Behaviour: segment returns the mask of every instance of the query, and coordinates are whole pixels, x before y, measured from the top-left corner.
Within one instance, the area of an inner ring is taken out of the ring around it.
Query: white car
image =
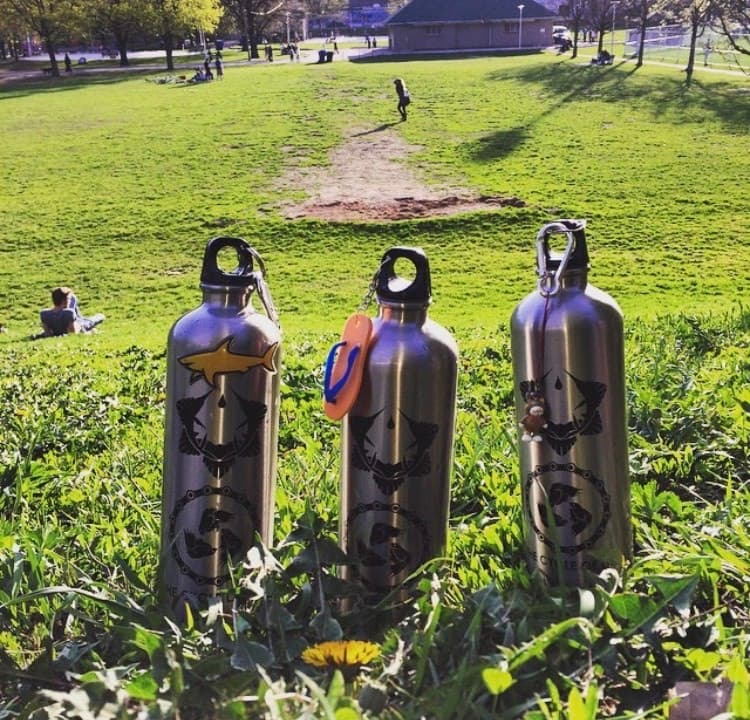
[[[567,27],[562,25],[554,25],[552,29],[552,38],[555,45],[562,44],[563,40],[571,41],[571,37],[570,33]]]

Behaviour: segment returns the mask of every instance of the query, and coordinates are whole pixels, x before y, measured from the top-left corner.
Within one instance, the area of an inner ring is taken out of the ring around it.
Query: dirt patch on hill
[[[300,188],[310,196],[300,204],[282,207],[282,213],[287,219],[313,218],[331,221],[345,221],[402,220],[497,208],[505,206],[522,207],[525,203],[517,197],[477,196],[462,188],[428,185],[419,178],[416,171],[404,162],[404,158],[421,148],[406,143],[396,132],[389,129],[391,124],[369,131],[353,131],[346,141],[330,153],[330,165],[326,167],[307,167],[294,164],[279,181],[279,189]]]

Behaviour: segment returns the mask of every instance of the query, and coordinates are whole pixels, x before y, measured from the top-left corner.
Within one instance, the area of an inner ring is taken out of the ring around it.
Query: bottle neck
[[[574,270],[565,272],[561,278],[560,285],[562,289],[573,288],[586,289],[588,273],[586,270]]]
[[[248,305],[252,289],[247,287],[234,287],[201,285],[203,292],[203,302],[214,307],[227,308],[242,308]]]
[[[427,307],[422,305],[411,305],[380,303],[378,307],[378,318],[384,321],[400,323],[404,324],[408,323],[421,325],[427,320]]]

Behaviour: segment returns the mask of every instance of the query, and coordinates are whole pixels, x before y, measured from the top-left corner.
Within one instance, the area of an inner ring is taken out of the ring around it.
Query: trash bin
[[[216,39],[214,45],[215,43],[215,49],[218,51],[222,51],[224,48],[224,40],[222,39]]]
[[[318,63],[321,64],[326,62],[326,50],[322,49],[318,51],[319,57]]]
[[[334,52],[332,51],[327,51],[326,53],[326,57],[325,61],[330,63],[331,62],[333,61]]]

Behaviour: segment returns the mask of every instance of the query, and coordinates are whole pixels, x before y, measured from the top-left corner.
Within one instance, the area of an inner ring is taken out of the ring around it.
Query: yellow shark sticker
[[[217,374],[238,373],[243,373],[257,366],[261,366],[271,373],[276,373],[274,358],[278,343],[271,344],[262,356],[247,355],[231,352],[230,345],[234,337],[230,336],[212,350],[205,352],[188,355],[178,359],[181,364],[198,375],[202,375],[208,384],[215,388],[215,379]]]

